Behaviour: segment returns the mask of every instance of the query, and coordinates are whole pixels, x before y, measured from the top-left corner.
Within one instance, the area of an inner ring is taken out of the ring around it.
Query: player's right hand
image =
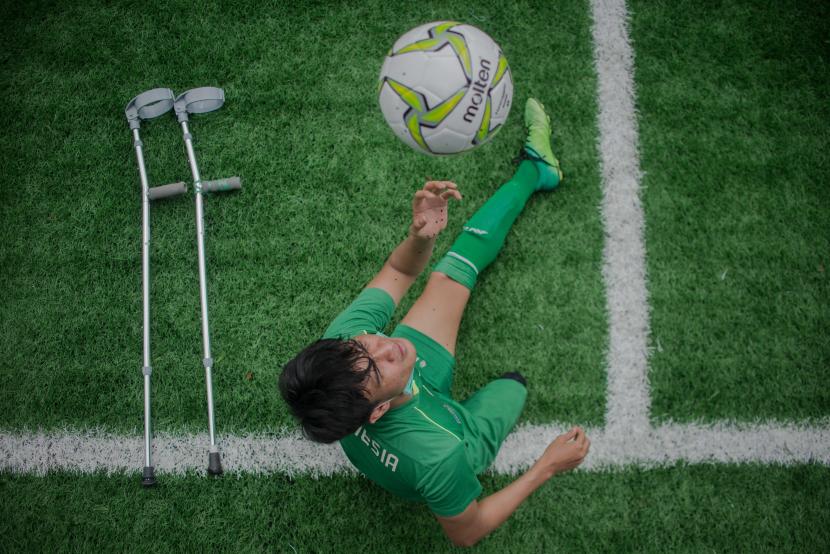
[[[420,238],[433,239],[446,227],[448,218],[448,199],[453,198],[460,201],[462,197],[455,183],[447,181],[428,181],[423,188],[415,193],[412,203],[413,218],[409,233]]]
[[[583,429],[577,426],[566,433],[559,436],[551,442],[537,463],[550,476],[573,469],[581,464],[590,449],[590,442]]]

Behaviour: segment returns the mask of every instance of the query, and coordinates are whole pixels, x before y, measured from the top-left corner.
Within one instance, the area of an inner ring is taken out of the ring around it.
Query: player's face
[[[383,337],[378,335],[365,334],[354,338],[363,345],[377,366],[380,374],[380,384],[375,378],[370,378],[367,386],[372,400],[382,402],[389,400],[401,394],[405,387],[413,370],[416,359],[416,353],[414,345],[408,339]]]

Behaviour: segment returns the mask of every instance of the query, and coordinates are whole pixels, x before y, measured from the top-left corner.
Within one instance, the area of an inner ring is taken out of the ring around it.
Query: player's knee
[[[470,290],[474,288],[478,275],[479,271],[470,261],[465,258],[457,256],[450,252],[438,261],[438,263],[433,267],[432,276],[436,276],[440,275],[449,280]]]

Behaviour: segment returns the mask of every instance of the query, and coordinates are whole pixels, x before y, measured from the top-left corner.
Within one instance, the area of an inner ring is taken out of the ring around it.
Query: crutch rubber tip
[[[142,485],[146,488],[152,487],[156,485],[156,480],[154,474],[154,466],[145,466],[143,469]]]
[[[209,460],[208,473],[215,476],[222,475],[223,472],[220,459],[220,452],[210,452],[209,455]]]

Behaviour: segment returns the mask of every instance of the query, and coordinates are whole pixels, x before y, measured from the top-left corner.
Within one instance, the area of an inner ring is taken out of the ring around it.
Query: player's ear
[[[369,421],[370,425],[374,423],[384,415],[389,409],[391,404],[391,400],[386,401],[375,407],[370,416]]]

